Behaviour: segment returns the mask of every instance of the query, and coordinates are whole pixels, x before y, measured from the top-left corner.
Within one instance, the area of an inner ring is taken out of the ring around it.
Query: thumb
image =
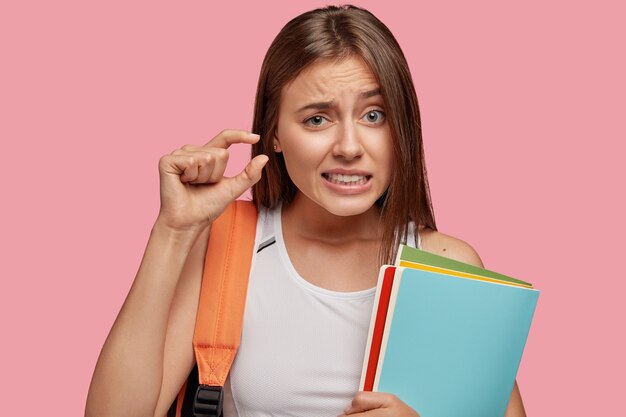
[[[345,415],[353,414],[376,409],[381,408],[386,405],[386,398],[384,394],[364,391],[361,391],[356,394],[350,406],[344,410]]]
[[[237,198],[253,185],[260,180],[263,168],[269,159],[267,155],[258,155],[250,161],[246,166],[243,171],[234,177],[228,179],[228,183],[233,199]]]

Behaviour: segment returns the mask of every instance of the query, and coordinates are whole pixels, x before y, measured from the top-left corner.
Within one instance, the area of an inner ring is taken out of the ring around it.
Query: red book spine
[[[396,267],[388,267],[385,271],[381,288],[381,293],[379,298],[371,344],[370,351],[364,384],[364,391],[372,391],[382,343],[383,336],[390,298]]]

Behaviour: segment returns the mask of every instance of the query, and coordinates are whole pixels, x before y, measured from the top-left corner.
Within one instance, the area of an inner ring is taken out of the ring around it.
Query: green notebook
[[[532,288],[532,284],[495,272],[437,255],[408,246],[404,245],[400,245],[395,264],[397,266],[411,267],[410,263],[414,263],[433,266],[451,271],[461,272],[479,277],[485,277],[511,284]]]

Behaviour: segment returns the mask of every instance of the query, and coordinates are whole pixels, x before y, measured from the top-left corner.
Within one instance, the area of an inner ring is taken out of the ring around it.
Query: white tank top
[[[354,292],[336,292],[312,285],[298,274],[290,261],[283,239],[280,208],[271,211],[261,210],[258,217],[255,254],[253,258],[243,323],[241,344],[225,385],[224,417],[290,416],[309,417],[337,416],[350,404],[358,388],[375,292],[375,288]],[[415,240],[411,234],[408,240],[409,244]]]

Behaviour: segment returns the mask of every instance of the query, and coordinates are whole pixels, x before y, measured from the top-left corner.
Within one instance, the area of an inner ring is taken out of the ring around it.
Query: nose
[[[342,157],[348,160],[352,160],[361,157],[364,151],[357,127],[351,123],[346,123],[339,129],[337,129],[336,135],[337,135],[333,149],[333,154],[338,157]]]

